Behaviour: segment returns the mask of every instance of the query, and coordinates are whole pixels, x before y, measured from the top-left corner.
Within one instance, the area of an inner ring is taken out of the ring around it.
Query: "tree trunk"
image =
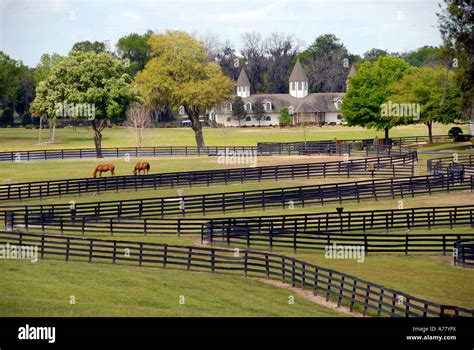
[[[96,152],[96,157],[99,158],[103,158],[101,147],[102,136],[100,132],[96,130],[94,130],[94,140]]]
[[[55,142],[55,130],[56,124],[55,122],[51,122],[50,127],[50,142],[53,143]]]
[[[206,146],[205,145],[203,134],[202,131],[202,126],[199,120],[199,108],[196,107],[192,108],[185,103],[183,106],[191,122],[191,127],[195,134],[195,138],[196,142],[198,148],[202,148]]]
[[[103,158],[103,156],[101,148],[102,136],[101,132],[106,125],[106,121],[104,120],[100,120],[98,126],[96,123],[97,120],[92,120],[91,122],[91,126],[93,130],[94,134],[94,140],[96,152],[96,157],[99,158]]]
[[[388,149],[389,137],[389,129],[387,126],[385,129],[384,127],[385,137],[384,135],[384,140],[385,148]]]
[[[38,134],[39,140],[38,138],[38,143],[41,144],[42,140],[42,134],[43,122],[43,118],[41,117],[40,116],[39,132],[39,136]]]
[[[424,124],[428,127],[429,139],[429,144],[433,144],[433,140],[432,127],[432,123],[434,122],[430,121],[428,121]]]

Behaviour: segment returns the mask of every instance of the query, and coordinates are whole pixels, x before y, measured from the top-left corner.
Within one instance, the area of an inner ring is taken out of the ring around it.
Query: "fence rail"
[[[222,227],[206,226],[202,233],[202,240],[212,243],[219,242],[250,247],[281,248],[292,249],[295,253],[299,250],[314,250],[329,251],[334,248],[335,253],[340,246],[343,250],[347,247],[360,249],[363,255],[371,253],[403,253],[407,255],[411,253],[441,253],[446,256],[446,251],[450,252],[454,243],[461,239],[474,238],[474,234],[426,233],[396,233],[392,234],[388,233],[379,234],[357,233],[302,232],[293,230],[277,229],[270,229],[259,232],[255,232],[244,226],[228,226]]]
[[[457,172],[461,172],[468,176],[474,176],[474,155],[457,155],[449,157],[441,157],[427,160],[427,169],[430,174],[436,174]]]
[[[282,143],[260,143],[256,146],[207,146],[203,147],[187,146],[130,147],[118,148],[102,148],[102,154],[104,158],[114,158],[130,156],[135,157],[183,156],[214,156],[226,151],[241,152],[249,151],[259,156],[270,155],[300,155],[309,153],[336,154],[350,153],[359,150],[365,150],[367,155],[371,153],[384,154],[384,139],[380,139],[383,146],[372,148],[375,139],[353,139],[351,140],[340,140],[339,143],[334,140]],[[0,153],[0,162],[14,162],[42,160],[79,159],[96,158],[97,156],[95,148],[70,148],[72,149],[30,150],[4,151]],[[422,136],[390,138],[389,152],[396,153],[395,147],[398,147],[398,152],[402,152],[402,148],[406,148],[413,144],[427,141],[428,137]],[[433,137],[435,141],[449,140],[448,136],[438,135]],[[362,143],[362,149],[355,147],[353,143]]]
[[[304,262],[293,258],[275,254],[246,250],[239,252],[225,249],[197,247],[97,239],[82,239],[78,238],[8,232],[0,232],[0,240],[1,244],[17,245],[25,249],[36,246],[41,258],[61,258],[65,260],[126,264],[131,264],[143,267],[153,267],[172,268],[219,273],[240,273],[246,276],[255,276],[279,279],[294,286],[311,289],[316,294],[320,294],[337,302],[338,306],[348,306],[351,312],[358,309],[365,315],[396,317],[460,317],[474,317],[474,310],[457,306],[443,305],[419,298],[406,293],[363,280],[340,272]],[[130,254],[123,254],[126,250]]]
[[[49,216],[47,213],[41,216],[30,216],[28,212],[21,213],[11,212],[5,212],[5,227],[10,229],[20,229],[28,231],[44,232],[67,234],[100,234],[112,236],[118,234],[159,235],[186,235],[191,234],[200,235],[204,224],[217,230],[235,226],[242,227],[254,233],[270,232],[272,230],[291,230],[306,234],[322,233],[326,234],[335,233],[355,232],[362,233],[374,231],[380,231],[408,230],[420,228],[446,227],[450,229],[462,226],[469,226],[474,227],[474,206],[427,207],[406,209],[336,212],[329,212],[276,216],[251,216],[243,218],[181,218],[129,217],[73,216],[69,215],[61,216]]]
[[[139,176],[120,176],[97,178],[83,178],[6,184],[0,185],[0,200],[17,200],[74,194],[132,189],[137,189],[185,186],[224,184],[239,182],[244,183],[254,181],[320,177],[337,176],[382,176],[405,177],[414,175],[414,162],[418,156],[415,151],[398,156],[379,157],[342,161],[328,162],[240,168],[164,173]]]
[[[457,240],[454,244],[454,265],[465,267],[474,267],[474,238],[465,238]]]
[[[83,216],[108,216],[121,217],[125,216],[136,217],[146,216],[150,217],[181,216],[198,213],[204,215],[214,212],[245,211],[251,209],[259,209],[263,210],[276,207],[285,208],[289,205],[304,207],[309,204],[321,204],[354,200],[359,202],[364,199],[392,198],[446,192],[461,190],[467,190],[474,191],[474,177],[467,181],[452,174],[446,175],[435,175],[401,178],[379,179],[331,184],[268,189],[264,190],[240,191],[176,197],[163,197],[134,200],[122,200],[69,204],[51,204],[2,207],[3,211],[13,211],[26,214],[32,218],[47,215],[51,217],[60,215]]]

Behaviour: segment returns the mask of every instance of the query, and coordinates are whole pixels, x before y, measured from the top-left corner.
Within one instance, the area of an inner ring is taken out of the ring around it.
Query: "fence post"
[[[89,263],[93,262],[92,261],[93,249],[93,240],[91,239],[88,241],[90,242],[89,247]]]
[[[211,270],[214,274],[215,270],[215,250],[213,249],[211,249]]]
[[[163,264],[163,268],[166,268],[167,262],[167,261],[168,245],[165,245],[164,248]]]
[[[248,275],[248,252],[246,249],[244,256],[244,269],[245,277],[249,276]]]
[[[333,271],[329,272],[327,285],[326,294],[326,301],[329,301],[330,297],[331,290],[332,278],[332,272]]]
[[[66,253],[65,261],[67,262],[69,260],[70,246],[70,237],[67,237]]]

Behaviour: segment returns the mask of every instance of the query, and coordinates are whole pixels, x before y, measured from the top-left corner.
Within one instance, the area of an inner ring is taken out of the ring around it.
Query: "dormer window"
[[[245,111],[249,112],[252,111],[252,104],[250,102],[246,102],[244,107]]]
[[[335,101],[334,104],[337,110],[338,108],[338,111],[341,107],[342,101],[339,99]]]
[[[270,101],[265,101],[267,102],[264,102],[263,106],[265,111],[271,111],[272,109],[272,105]]]
[[[228,102],[229,103],[226,103],[225,107],[228,112],[231,112],[232,110],[232,103]]]

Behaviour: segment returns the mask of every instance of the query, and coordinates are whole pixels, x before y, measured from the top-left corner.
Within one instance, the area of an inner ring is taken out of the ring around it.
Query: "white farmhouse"
[[[242,97],[245,109],[248,115],[240,124],[240,126],[273,126],[279,124],[279,113],[282,108],[288,108],[293,117],[293,124],[340,124],[342,120],[340,109],[344,93],[340,92],[328,93],[308,93],[308,78],[299,60],[298,60],[293,69],[289,79],[289,94],[251,94],[249,79],[244,69],[242,69],[236,83],[236,95]],[[208,113],[209,119],[221,125],[228,126],[239,126],[239,121],[232,116],[232,101],[228,101],[223,104],[212,109]],[[262,103],[266,112],[266,116],[259,123],[252,114],[255,103]],[[351,73],[354,73],[351,68]]]

